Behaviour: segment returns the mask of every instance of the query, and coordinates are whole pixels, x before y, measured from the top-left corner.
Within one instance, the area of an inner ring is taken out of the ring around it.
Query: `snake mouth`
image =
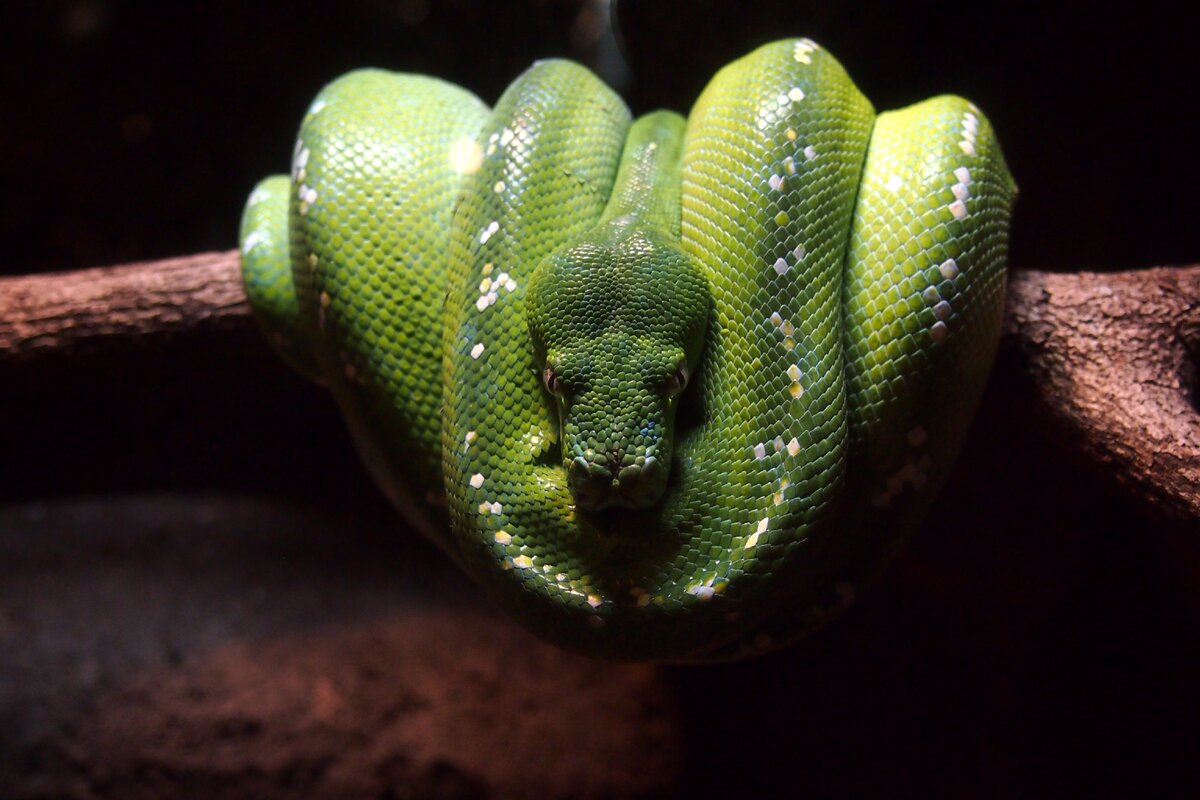
[[[577,505],[582,511],[595,512],[611,508],[646,509],[656,504],[662,495],[666,485],[666,470],[658,459],[652,456],[645,458],[644,463],[625,466],[616,471],[612,467],[591,462],[581,456],[572,461],[568,468],[569,483]]]

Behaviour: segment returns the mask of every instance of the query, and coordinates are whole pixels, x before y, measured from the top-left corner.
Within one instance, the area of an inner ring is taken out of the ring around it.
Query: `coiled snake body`
[[[290,175],[267,178],[250,195],[241,230],[244,276],[253,307],[278,350],[300,371],[329,385],[375,478],[405,515],[481,583],[515,617],[547,639],[598,655],[690,661],[736,657],[784,644],[847,606],[926,512],[960,445],[990,366],[1001,320],[1008,223],[1015,189],[987,119],[968,101],[947,95],[878,116],[832,56],[807,39],[768,44],[717,73],[687,117],[658,111],[634,121],[622,101],[585,68],[563,61],[538,62],[512,84],[492,110],[461,88],[428,77],[369,70],[350,73],[324,88],[303,119]]]

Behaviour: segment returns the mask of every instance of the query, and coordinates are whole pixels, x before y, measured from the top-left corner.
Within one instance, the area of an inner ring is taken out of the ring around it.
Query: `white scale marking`
[[[930,286],[923,291],[922,296],[926,302],[933,306],[933,312],[937,321],[930,327],[930,333],[935,342],[943,341],[948,333],[948,329],[944,321],[952,315],[952,308],[949,302],[944,300],[935,286]],[[952,276],[957,273],[957,266],[953,259],[949,259],[939,267],[944,277]]]
[[[966,155],[973,156],[976,154],[975,146],[978,128],[978,118],[973,113],[969,111],[964,113],[962,121],[963,132],[962,133],[962,139],[959,143],[959,147]]]
[[[249,254],[255,247],[269,240],[268,238],[262,231],[256,230],[250,233],[243,241],[242,250],[243,254]]]
[[[483,147],[474,138],[465,137],[452,143],[448,152],[448,159],[451,169],[458,174],[468,175],[476,173],[482,165],[484,157]]]
[[[811,59],[810,55],[817,47],[815,43],[808,39],[801,39],[794,44],[793,51],[793,57],[796,62],[806,64],[811,64]]]
[[[306,166],[311,153],[308,148],[302,147],[295,153],[293,161],[293,175],[295,179],[299,179]]]
[[[298,210],[301,215],[306,215],[308,210],[315,202],[317,198],[317,193],[315,189],[302,184],[298,190],[298,194],[300,201]]]
[[[755,460],[760,461],[766,459],[769,455],[781,453],[786,449],[789,455],[794,456],[798,454],[802,448],[796,436],[786,443],[781,436],[774,439],[754,444],[752,450]],[[799,368],[793,364],[786,372],[797,382],[792,384],[793,390],[800,386],[798,382],[800,374]],[[786,477],[782,484],[781,488],[786,488],[788,484]],[[799,393],[792,395],[797,397],[804,392],[801,388]]]

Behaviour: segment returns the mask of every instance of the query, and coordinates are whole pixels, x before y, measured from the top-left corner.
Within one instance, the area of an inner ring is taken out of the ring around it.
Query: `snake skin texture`
[[[878,116],[833,57],[807,38],[765,45],[717,73],[686,117],[663,110],[634,120],[622,100],[585,68],[566,61],[540,61],[515,80],[491,110],[465,90],[432,78],[370,70],[349,73],[323,89],[306,113],[295,148],[291,175],[264,179],[250,196],[242,224],[243,268],[250,302],[274,346],[295,368],[330,388],[375,479],[412,524],[437,543],[515,618],[551,642],[597,656],[691,662],[743,657],[781,646],[847,609],[927,513],[964,438],[995,353],[1002,312],[1008,229],[1015,189],[990,125],[974,104],[946,95]]]

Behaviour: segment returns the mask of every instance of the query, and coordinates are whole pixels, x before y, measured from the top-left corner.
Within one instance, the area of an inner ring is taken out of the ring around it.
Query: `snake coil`
[[[683,661],[733,658],[777,647],[827,620],[852,602],[932,504],[965,434],[989,370],[1000,329],[1009,220],[1015,189],[989,123],[972,103],[947,95],[878,115],[832,56],[807,38],[770,43],[719,71],[686,117],[660,110],[634,121],[621,99],[586,69],[566,61],[540,61],[516,79],[491,110],[465,89],[428,77],[363,69],[331,82],[308,108],[295,146],[291,175],[266,178],[250,195],[241,228],[244,277],[253,308],[276,348],[299,371],[329,386],[375,479],[414,525],[440,545],[516,618],[552,642],[602,656]]]

